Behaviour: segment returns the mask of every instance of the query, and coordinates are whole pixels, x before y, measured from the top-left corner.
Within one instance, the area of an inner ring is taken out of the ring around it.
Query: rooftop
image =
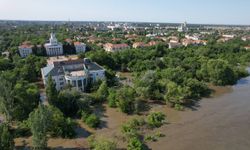
[[[105,47],[116,48],[117,48],[130,47],[128,45],[124,43],[122,44],[116,44],[109,43],[105,44]]]
[[[74,42],[74,45],[86,45],[84,43],[77,41],[78,42]]]
[[[20,48],[32,48],[33,46],[30,41],[26,41],[22,43],[23,44],[18,47]]]
[[[51,76],[56,76],[61,75],[68,74],[71,76],[85,76],[85,72],[84,70],[86,69],[90,71],[104,70],[101,66],[94,62],[90,61],[90,60],[85,58],[85,59],[72,58],[68,58],[64,56],[62,56],[58,58],[56,57],[52,57],[47,60],[48,62],[48,63],[47,67],[42,68],[42,69],[44,76],[53,75]]]

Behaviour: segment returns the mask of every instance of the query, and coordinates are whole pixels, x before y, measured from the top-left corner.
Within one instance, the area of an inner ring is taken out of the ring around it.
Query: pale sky
[[[218,24],[241,24],[250,25],[250,0],[0,0],[0,19],[15,20],[58,20],[65,21],[69,19],[72,21],[128,21],[151,22],[157,22],[178,23],[186,21],[189,23],[200,23],[207,24],[205,23]]]

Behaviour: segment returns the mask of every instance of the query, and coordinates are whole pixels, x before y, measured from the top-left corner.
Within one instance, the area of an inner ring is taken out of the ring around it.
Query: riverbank
[[[159,130],[167,136],[157,142],[153,143],[149,143],[149,147],[155,150],[167,149],[176,150],[185,150],[189,149],[196,150],[238,150],[249,150],[250,144],[250,129],[249,131],[250,125],[250,77],[239,80],[237,84],[231,87],[231,92],[230,90],[221,95],[220,94],[212,98],[205,98],[198,103],[197,106],[198,108],[191,111],[179,112],[180,120],[177,122],[172,122],[167,126],[163,127]]]
[[[249,117],[250,111],[250,100],[249,96],[250,90],[250,77],[248,77],[238,81],[238,83],[234,86],[219,87],[215,86],[210,87],[215,91],[211,96],[211,98],[205,98],[200,101],[193,107],[184,111],[177,111],[164,105],[158,104],[150,104],[151,106],[150,111],[159,111],[164,113],[167,117],[168,124],[154,131],[155,132],[160,132],[166,136],[161,138],[156,142],[148,142],[147,145],[154,150],[160,150],[164,149],[179,150],[185,149],[200,150],[200,149],[205,150],[233,150],[237,149],[244,150],[248,150],[250,146],[249,138],[250,140],[250,133],[249,129],[250,121]],[[121,125],[135,116],[129,116],[122,113],[117,109],[110,108],[106,105],[104,105],[99,113],[102,117],[102,128],[95,130],[90,129],[79,121],[80,127],[77,129],[78,135],[75,139],[63,139],[57,138],[48,140],[48,146],[55,149],[84,149],[88,147],[86,139],[90,133],[107,138],[115,139],[121,149],[126,147],[126,143],[122,142],[122,137],[120,130]],[[24,146],[22,145],[31,146],[31,138],[19,138],[15,140],[16,146]]]

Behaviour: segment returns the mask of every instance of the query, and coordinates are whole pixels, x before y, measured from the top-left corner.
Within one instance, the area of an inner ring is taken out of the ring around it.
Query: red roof
[[[128,45],[124,43],[122,44],[116,44],[109,43],[105,44],[105,47],[116,48],[121,48],[130,47]]]
[[[84,44],[78,41],[73,43],[75,44],[73,45],[81,45]]]
[[[23,44],[18,47],[20,48],[32,48],[33,46],[30,41],[26,41],[22,43]]]
[[[71,43],[72,41],[73,40],[68,38],[64,40],[66,41],[65,42]]]

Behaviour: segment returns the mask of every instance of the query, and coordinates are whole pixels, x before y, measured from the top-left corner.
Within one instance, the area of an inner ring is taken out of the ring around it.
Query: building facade
[[[32,46],[30,42],[23,42],[22,45],[21,45],[18,47],[19,53],[22,58],[24,58],[33,53],[32,50],[33,44]]]
[[[149,45],[142,42],[137,42],[133,43],[133,46],[131,47],[136,48],[143,48],[149,46]]]
[[[86,50],[86,44],[79,42],[74,42],[75,50],[76,48],[76,53],[84,53]]]
[[[81,59],[69,60],[71,59],[65,60],[65,59],[54,61],[50,63],[45,67],[41,69],[43,81],[43,82],[46,87],[47,81],[49,76],[51,76],[56,85],[56,89],[58,90],[62,90],[65,86],[70,85],[74,88],[79,91],[85,91],[88,84],[93,84],[91,83],[98,81],[96,80],[101,80],[105,79],[105,69],[98,65],[97,63],[93,62],[89,59],[85,58],[86,59]]]
[[[187,32],[188,31],[187,22],[183,22],[185,23],[181,24],[180,28],[179,26],[178,28],[178,32]]]
[[[47,42],[44,46],[46,48],[46,52],[48,56],[55,56],[62,55],[63,53],[63,47],[61,43],[57,41],[57,40],[54,33],[51,33],[51,36],[48,44]]]
[[[126,44],[114,44],[108,43],[104,45],[104,47],[105,51],[110,52],[114,52],[126,49],[127,49],[131,48]]]

